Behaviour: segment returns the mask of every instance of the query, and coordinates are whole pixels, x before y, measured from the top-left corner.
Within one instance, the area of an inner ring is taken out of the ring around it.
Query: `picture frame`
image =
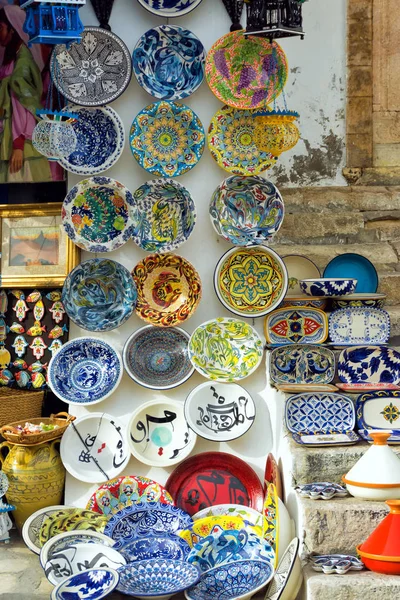
[[[62,202],[59,203],[11,205],[0,205],[0,230],[1,240],[0,283],[1,287],[6,288],[58,287],[62,286],[67,275],[80,261],[80,250],[70,239],[65,232],[62,223],[61,214]]]

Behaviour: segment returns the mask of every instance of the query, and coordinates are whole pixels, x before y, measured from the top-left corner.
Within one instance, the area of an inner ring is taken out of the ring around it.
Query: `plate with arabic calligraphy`
[[[209,126],[208,133],[208,147],[213,158],[222,169],[235,175],[243,176],[258,175],[270,168],[276,163],[277,157],[258,148],[255,142],[255,131],[256,125],[252,110],[239,110],[226,105],[215,113]]]
[[[249,430],[255,420],[255,407],[253,399],[247,391],[239,385],[233,383],[229,384],[205,382],[193,389],[186,399],[184,409],[187,422],[190,428],[197,434],[206,439],[217,442],[225,442],[239,438]]]
[[[50,538],[61,533],[74,530],[96,531],[103,533],[109,518],[89,510],[78,508],[65,508],[61,510],[49,515],[43,522],[40,528],[39,537],[39,544],[41,548]]]
[[[187,459],[177,467],[169,477],[165,486],[174,499],[176,505],[192,515],[205,508],[217,504],[239,504],[250,507],[261,512],[263,504],[263,487],[256,473],[246,462],[235,456],[221,452],[205,452]]]
[[[188,456],[193,449],[197,439],[196,433],[189,428],[185,418],[183,404],[177,401],[169,400],[154,400],[141,405],[132,415],[127,428],[129,448],[133,456],[143,463],[152,466],[167,467],[178,463]]]
[[[68,428],[61,441],[60,450],[61,459],[68,472],[78,480],[90,483],[105,482],[117,476],[127,466],[129,459],[129,449],[125,437],[125,431],[121,422],[114,417],[105,413],[90,413],[75,420],[73,427]]]
[[[169,252],[168,254],[152,254],[146,257],[136,265],[132,272],[133,278],[136,284],[138,295],[136,313],[140,318],[156,326],[167,327],[179,325],[191,317],[200,302],[202,287],[200,277],[191,263],[184,258]]]
[[[285,295],[288,283],[287,270],[280,256],[269,247],[259,246],[233,248],[227,251],[218,262],[214,272],[214,285],[217,296],[223,305],[229,310],[238,316],[251,317],[261,317],[271,312],[278,307]]]
[[[93,493],[88,502],[86,508],[95,512],[109,516],[137,502],[159,502],[163,504],[173,504],[173,499],[163,486],[151,479],[141,476],[131,475],[129,476],[120,476],[109,481],[103,484]]]

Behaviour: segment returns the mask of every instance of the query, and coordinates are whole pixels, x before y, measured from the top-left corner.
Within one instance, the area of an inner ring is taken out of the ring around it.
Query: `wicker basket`
[[[44,391],[27,391],[1,387],[0,390],[0,427],[8,423],[40,417],[42,413],[42,408],[44,396]]]
[[[14,422],[6,425],[1,428],[0,433],[6,440],[14,444],[33,445],[44,443],[61,437],[69,425],[75,418],[75,417],[65,412],[61,412],[46,418],[38,418],[28,419],[29,422],[33,424],[38,424],[42,423],[48,425],[58,425],[58,428],[54,430],[45,432],[29,434],[23,433],[16,429],[19,425],[23,427],[26,423],[27,419],[18,422]]]

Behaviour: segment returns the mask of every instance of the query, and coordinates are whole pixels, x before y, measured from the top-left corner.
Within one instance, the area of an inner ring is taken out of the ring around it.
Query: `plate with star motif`
[[[362,394],[357,399],[356,406],[357,424],[359,429],[378,430],[400,430],[400,391],[380,391]]]

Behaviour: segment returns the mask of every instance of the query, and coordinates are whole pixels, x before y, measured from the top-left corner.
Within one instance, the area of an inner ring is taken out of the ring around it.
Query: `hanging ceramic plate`
[[[61,533],[49,539],[40,550],[40,563],[43,569],[47,561],[51,559],[53,555],[60,553],[72,545],[85,544],[93,542],[108,547],[114,547],[115,541],[101,533],[94,531],[69,531],[67,532]]]
[[[319,309],[309,308],[287,308],[285,309],[277,309],[266,317],[264,326],[264,330],[267,343],[279,345],[296,344],[321,344],[328,338],[328,321],[326,313]]]
[[[204,77],[205,51],[201,41],[190,31],[181,27],[169,25],[160,25],[149,30],[139,39],[133,52],[133,70],[139,84],[151,95],[159,99],[173,101],[185,98],[195,92],[202,82]]]
[[[95,512],[109,516],[137,502],[159,502],[163,504],[173,504],[173,499],[163,486],[153,480],[146,477],[132,475],[130,476],[122,476],[115,478],[100,486],[92,495],[89,500],[86,508]]]
[[[267,494],[268,485],[273,483],[279,498],[283,501],[283,491],[282,480],[280,470],[277,462],[273,454],[269,453],[267,458],[264,475],[264,493]]]
[[[112,167],[120,157],[124,148],[125,140],[124,126],[121,119],[114,109],[108,106],[93,108],[69,105],[64,110],[77,114],[78,118],[71,123],[77,138],[77,144],[74,152],[67,157],[61,157],[58,161],[61,166],[69,172],[81,175],[93,175],[101,173]]]
[[[368,393],[358,396],[356,404],[357,424],[360,429],[381,430],[400,430],[400,391],[379,391],[377,392]]]
[[[343,345],[378,345],[383,344],[389,341],[390,333],[390,315],[385,311],[377,308],[353,307],[349,307],[336,310],[329,315],[329,336],[332,343]]]
[[[264,600],[291,600],[297,597],[299,591],[303,580],[303,575],[301,563],[298,556],[299,548],[299,542],[298,538],[294,538],[289,545],[281,559],[272,580],[267,589]]]
[[[169,252],[175,250],[189,238],[194,228],[197,214],[194,202],[189,192],[184,186],[173,180],[160,179],[158,180],[148,181],[137,189],[134,193],[135,209],[131,212],[134,225],[134,230],[132,236],[135,243],[143,249],[149,252]]]
[[[227,34],[220,38],[212,47],[207,56],[206,63],[206,79],[211,90],[221,102],[238,109],[254,109],[260,107],[264,107],[276,99],[282,91],[288,75],[288,66],[285,53],[276,41],[271,43],[265,38],[253,36],[244,36],[242,31],[236,31]]]
[[[140,4],[150,12],[156,15],[167,18],[172,17],[179,17],[187,14],[193,10],[200,4],[202,0],[138,0]]]
[[[221,516],[230,517],[239,517],[243,519],[245,526],[249,525],[262,528],[264,523],[264,518],[261,513],[250,507],[237,504],[220,504],[218,505],[214,505],[203,509],[193,515],[192,516],[194,522],[207,517]]]
[[[217,111],[211,121],[208,132],[208,145],[211,155],[220,167],[226,171],[241,176],[257,175],[274,165],[277,159],[270,154],[259,149],[254,140],[256,125],[254,120],[253,111],[238,110],[226,105]]]
[[[182,175],[194,167],[201,158],[205,143],[205,135],[203,127],[198,117],[188,106],[172,102],[161,101],[147,106],[137,115],[132,124],[130,132],[130,144],[132,153],[139,165],[154,175],[162,177],[172,177]]]
[[[400,385],[400,353],[391,348],[372,346],[353,346],[342,351],[338,360],[338,375],[340,380],[345,383],[379,383]]]
[[[141,405],[131,416],[127,429],[128,445],[133,456],[143,463],[151,466],[166,467],[174,465],[180,462],[190,454],[196,443],[197,438],[196,433],[189,428],[185,418],[183,404],[177,401],[165,399],[151,401]]]
[[[122,377],[123,369],[122,359],[117,351],[104,341],[96,338],[82,337],[70,341],[63,345],[59,351],[52,357],[48,369],[48,383],[54,394],[66,403],[80,405],[90,405],[99,403],[112,394],[118,386]]]
[[[321,274],[319,269],[315,264],[315,263],[305,256],[293,254],[284,256],[283,255],[282,259],[286,266],[288,273],[288,294],[295,296],[295,295],[304,296],[304,295],[300,287],[300,280],[307,279],[320,278]]]
[[[350,398],[338,393],[304,393],[292,396],[286,401],[285,412],[285,419],[288,430],[293,433],[323,434],[340,433],[345,433],[353,430],[355,423],[355,411],[354,404]]]
[[[188,357],[188,348],[189,334],[183,330],[177,327],[165,329],[149,325],[141,328],[133,333],[126,341],[123,352],[123,360],[125,369],[129,376],[137,383],[151,389],[168,389],[176,387],[186,381],[194,373],[194,368]]]
[[[39,542],[41,547],[51,538],[60,533],[74,530],[97,531],[102,534],[107,523],[107,518],[94,512],[79,508],[70,508],[62,507],[65,509],[56,512],[48,516],[42,523],[39,534]]]
[[[72,427],[67,429],[61,441],[60,450],[61,459],[66,469],[72,476],[81,481],[92,483],[107,481],[117,476],[127,466],[129,459],[129,449],[126,441],[124,425],[117,418],[105,413],[90,413],[75,420]]]
[[[78,326],[89,331],[110,331],[120,326],[129,319],[136,305],[137,293],[135,284],[129,271],[121,264],[112,260],[95,258],[84,262],[77,266],[67,277],[64,283],[62,294],[62,302],[69,317]]]
[[[268,242],[280,228],[284,217],[284,206],[282,198],[278,190],[274,184],[264,178],[256,176],[245,177],[233,176],[228,178],[218,186],[213,195],[210,203],[209,212],[212,224],[216,232],[229,242],[237,246],[250,246]]]
[[[246,322],[230,318],[219,318],[205,322],[195,329],[189,341],[189,358],[198,372],[205,377],[214,381],[227,382],[243,379],[249,376],[259,367],[263,354],[263,343],[256,330]]]
[[[39,509],[33,513],[24,523],[21,534],[26,545],[30,550],[36,554],[40,554],[42,545],[40,541],[40,532],[43,522],[50,516],[66,509],[74,509],[72,507],[61,505],[55,505]]]
[[[193,389],[186,399],[184,409],[187,422],[189,426],[195,433],[204,438],[216,442],[224,442],[236,439],[244,435],[250,428],[254,422],[255,416],[255,407],[253,399],[245,389],[237,384],[229,384],[205,382]]]
[[[68,100],[82,106],[99,106],[108,104],[120,96],[125,90],[130,82],[132,71],[132,63],[129,50],[122,40],[112,32],[100,27],[85,27],[80,43],[72,43],[68,49],[63,43],[55,46],[51,58],[50,71],[54,84],[60,93]]]
[[[222,452],[205,452],[187,459],[177,467],[169,477],[166,483],[166,488],[171,494],[178,506],[192,515],[203,508],[218,504],[239,504],[250,507],[258,511],[262,511],[263,501],[263,488],[257,475],[249,465],[238,457]]]
[[[336,257],[329,262],[324,271],[323,278],[352,278],[357,280],[357,284],[355,290],[356,293],[376,293],[378,285],[378,274],[373,264],[368,259],[361,255],[354,253],[346,253]]]
[[[233,248],[225,253],[218,262],[214,272],[214,285],[217,296],[223,305],[234,314],[244,317],[260,317],[269,313],[279,306],[287,290],[287,270],[280,256],[273,250],[264,246],[254,246],[243,248]]]
[[[146,257],[136,265],[132,272],[133,278],[137,286],[138,296],[136,308],[136,314],[144,320],[154,325],[165,327],[179,325],[191,317],[200,302],[202,287],[200,277],[192,265],[184,258],[174,254],[153,254]]]
[[[133,228],[129,207],[134,207],[134,200],[128,189],[120,183],[107,177],[93,177],[81,181],[70,190],[63,203],[62,212],[62,220],[65,231],[71,240],[82,249],[92,252],[109,252],[115,250],[124,244],[132,236]]]
[[[270,359],[270,374],[271,382],[275,384],[324,384],[329,383],[333,380],[335,373],[335,355],[331,350],[322,346],[309,344],[305,345],[290,345],[276,348],[271,352]]]

